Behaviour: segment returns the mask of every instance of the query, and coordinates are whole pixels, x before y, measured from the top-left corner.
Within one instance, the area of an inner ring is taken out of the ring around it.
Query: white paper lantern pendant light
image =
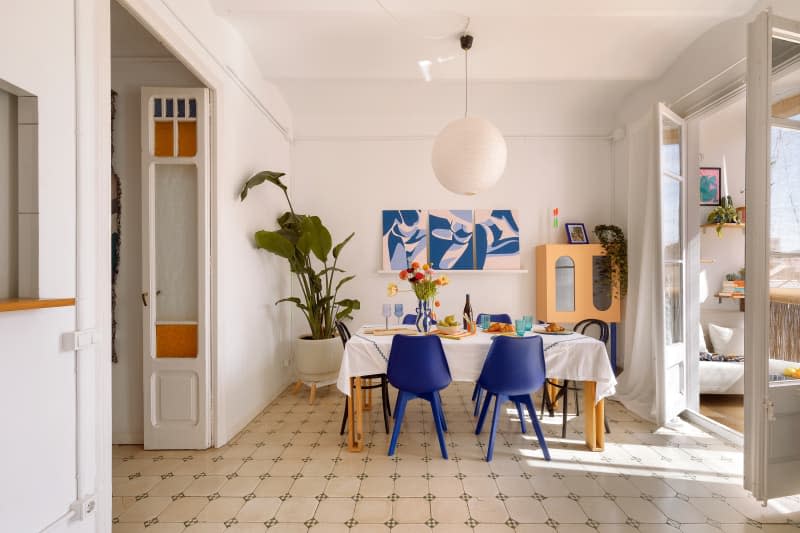
[[[507,158],[507,147],[501,132],[490,122],[483,118],[467,116],[468,106],[468,52],[473,42],[473,36],[465,33],[460,38],[461,46],[465,54],[465,117],[452,121],[439,133],[435,140],[432,152],[432,167],[439,182],[447,189],[455,193],[465,195],[473,195],[492,187],[503,174]]]

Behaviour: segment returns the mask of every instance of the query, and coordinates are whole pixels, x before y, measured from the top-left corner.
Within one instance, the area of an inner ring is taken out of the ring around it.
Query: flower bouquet
[[[408,281],[411,287],[408,291],[400,291],[396,283],[389,283],[387,290],[388,296],[394,296],[399,292],[413,292],[418,300],[416,326],[418,331],[427,333],[436,318],[433,308],[441,305],[437,297],[439,288],[450,283],[446,275],[435,276],[434,272],[427,263],[420,266],[419,262],[413,262],[410,267],[399,272],[399,278],[404,281]]]

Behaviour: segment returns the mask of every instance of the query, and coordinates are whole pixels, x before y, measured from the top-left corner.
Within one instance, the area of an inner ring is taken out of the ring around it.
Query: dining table
[[[604,398],[615,394],[616,378],[608,357],[605,344],[597,339],[577,333],[555,334],[531,331],[525,335],[542,335],[547,378],[583,382],[584,424],[586,446],[593,451],[603,451],[605,442],[604,409]],[[363,415],[365,404],[361,376],[386,373],[392,344],[393,334],[381,331],[379,326],[364,325],[346,343],[337,382],[338,389],[347,395],[348,423],[347,448],[353,452],[360,452],[364,446]],[[471,335],[452,337],[445,335],[440,336],[452,379],[456,381],[477,382],[493,339],[496,334],[478,330]],[[419,335],[415,328],[395,330],[395,334]]]

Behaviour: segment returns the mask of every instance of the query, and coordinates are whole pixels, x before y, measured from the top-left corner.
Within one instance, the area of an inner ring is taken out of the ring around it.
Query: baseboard
[[[143,432],[112,432],[112,445],[143,445]]]
[[[703,415],[692,410],[687,409],[679,415],[682,419],[703,429],[735,445],[740,446],[744,446],[743,434]]]

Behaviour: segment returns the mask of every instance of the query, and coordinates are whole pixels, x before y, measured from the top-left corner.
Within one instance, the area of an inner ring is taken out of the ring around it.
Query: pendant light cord
[[[468,89],[469,85],[468,78],[468,50],[464,50],[464,54],[465,62],[464,61],[465,69],[465,106],[464,117],[467,118],[468,112],[468,101],[469,93]]]

